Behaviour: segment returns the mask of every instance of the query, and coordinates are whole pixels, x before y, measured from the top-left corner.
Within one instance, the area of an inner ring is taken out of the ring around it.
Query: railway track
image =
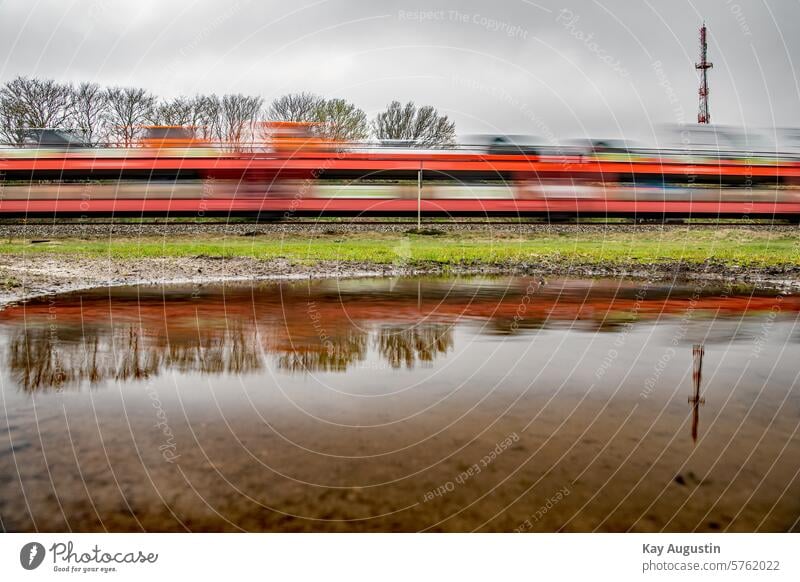
[[[312,220],[260,220],[256,218],[237,218],[233,220],[198,221],[184,220],[158,220],[140,221],[130,220],[118,221],[108,220],[84,221],[54,220],[56,221],[0,219],[0,229],[4,226],[142,226],[227,226],[241,224],[320,226],[364,225],[385,226],[399,225],[404,226],[418,226],[417,220],[340,220],[332,221],[328,219]],[[432,221],[423,219],[421,223],[422,227],[475,226],[539,226],[544,225],[593,227],[623,226],[708,227],[751,227],[770,228],[776,226],[788,226],[792,224],[787,220],[763,221],[714,221],[688,222],[680,220],[656,221],[581,221],[515,220],[493,220],[487,221],[471,220]]]

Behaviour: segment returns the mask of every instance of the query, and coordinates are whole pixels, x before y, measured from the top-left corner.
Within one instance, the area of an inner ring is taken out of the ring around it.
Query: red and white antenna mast
[[[698,123],[702,124],[706,124],[710,123],[711,119],[708,102],[708,96],[709,92],[707,74],[708,69],[712,68],[713,64],[707,61],[707,50],[706,29],[705,22],[700,29],[700,62],[695,65],[696,69],[700,71],[699,105],[698,118]]]

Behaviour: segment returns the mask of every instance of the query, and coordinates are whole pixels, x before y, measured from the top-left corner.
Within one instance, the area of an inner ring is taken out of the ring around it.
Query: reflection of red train
[[[199,292],[182,289],[142,288],[97,289],[35,300],[0,311],[0,326],[15,331],[0,357],[19,385],[30,391],[109,379],[144,379],[171,368],[204,373],[243,373],[264,368],[264,356],[277,358],[278,368],[285,371],[344,371],[366,358],[367,345],[373,345],[393,367],[412,366],[415,361],[430,361],[448,352],[455,342],[452,327],[459,322],[479,323],[484,333],[507,335],[534,329],[568,326],[571,330],[613,330],[683,315],[691,309],[694,325],[710,325],[722,318],[735,317],[734,331],[720,329],[715,333],[741,333],[760,324],[760,318],[749,324],[745,316],[771,313],[792,320],[800,310],[800,296],[743,290],[706,288],[699,294],[692,288],[648,285],[646,295],[639,286],[620,280],[598,280],[588,283],[578,280],[555,280],[545,283],[540,278],[453,280],[428,279],[372,282],[366,291],[362,282],[350,281],[213,286]],[[521,300],[534,295],[524,312],[520,312]]]
[[[186,215],[279,214],[308,215],[411,215],[420,210],[423,215],[501,215],[657,217],[747,217],[800,219],[800,163],[789,157],[756,158],[744,156],[715,157],[646,151],[609,154],[545,149],[530,155],[442,150],[371,150],[324,142],[310,135],[297,137],[278,127],[276,138],[257,147],[224,149],[200,142],[184,148],[74,149],[55,151],[40,149],[0,151],[0,215]]]
[[[589,282],[576,279],[556,279],[545,282],[538,277],[466,279],[455,284],[449,280],[432,277],[394,281],[373,280],[370,288],[373,295],[366,301],[362,281],[329,281],[268,283],[249,284],[209,287],[201,293],[191,293],[177,287],[166,292],[160,288],[104,288],[59,295],[55,303],[49,298],[38,298],[0,311],[0,325],[24,321],[30,326],[49,326],[56,311],[58,325],[76,329],[94,326],[137,326],[152,336],[166,336],[169,329],[182,337],[187,334],[196,337],[198,326],[211,332],[225,327],[207,322],[237,322],[253,328],[268,328],[275,333],[269,339],[296,346],[321,343],[319,331],[308,324],[310,304],[331,335],[338,335],[352,329],[368,329],[379,322],[416,323],[423,320],[450,323],[463,319],[504,322],[517,321],[554,325],[565,323],[584,329],[611,329],[629,321],[646,322],[669,316],[680,316],[690,309],[699,317],[743,316],[771,312],[779,305],[784,316],[800,313],[800,295],[776,295],[773,291],[706,286],[698,296],[695,288],[666,285],[650,285],[644,298],[639,284],[625,280],[600,279]],[[522,298],[535,292],[536,300],[528,303],[524,315],[520,315],[519,306]],[[198,320],[198,304],[202,305],[203,319]]]

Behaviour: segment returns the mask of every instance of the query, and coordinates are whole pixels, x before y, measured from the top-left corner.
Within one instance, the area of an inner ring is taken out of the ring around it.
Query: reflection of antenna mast
[[[704,22],[700,30],[700,62],[695,65],[696,69],[700,71],[701,78],[699,92],[699,100],[698,123],[702,124],[706,124],[710,123],[711,119],[708,102],[708,95],[709,93],[707,75],[707,70],[713,67],[712,63],[707,61],[707,50],[706,27]]]
[[[698,434],[699,416],[699,405],[705,403],[705,399],[700,396],[700,390],[702,378],[702,362],[704,354],[704,348],[702,344],[695,344],[693,347],[693,373],[694,395],[689,397],[688,402],[693,405],[692,438],[696,444]]]

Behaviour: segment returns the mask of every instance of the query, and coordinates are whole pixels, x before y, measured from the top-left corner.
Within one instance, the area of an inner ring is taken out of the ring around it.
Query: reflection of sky
[[[510,403],[518,399],[553,400],[550,406],[574,407],[584,400],[595,403],[614,402],[613,410],[628,412],[635,405],[642,413],[657,412],[667,405],[674,414],[687,413],[687,396],[691,393],[692,338],[673,343],[685,330],[674,321],[661,324],[645,324],[624,332],[597,333],[561,328],[517,336],[511,341],[483,332],[477,322],[454,328],[449,336],[451,347],[426,365],[392,367],[377,344],[370,343],[359,359],[342,371],[308,369],[302,373],[289,373],[280,359],[259,351],[264,366],[245,374],[222,372],[210,374],[172,368],[136,381],[105,379],[90,390],[88,381],[78,393],[70,385],[63,394],[53,389],[41,393],[36,404],[38,410],[57,412],[63,402],[77,414],[86,413],[87,397],[99,410],[124,404],[130,413],[147,409],[149,391],[155,391],[164,405],[204,419],[219,406],[227,414],[263,414],[280,423],[301,412],[330,422],[358,425],[380,419],[381,423],[398,421],[441,406],[463,411],[488,397]],[[778,402],[796,381],[800,344],[788,341],[795,327],[796,321],[775,322],[758,352],[752,339],[707,344],[703,367],[704,414],[713,414],[715,403],[731,398],[744,404]],[[2,376],[4,399],[9,409],[29,407],[29,397],[19,389],[14,371],[6,367]],[[747,325],[757,330],[767,320],[759,315]],[[5,353],[10,347],[6,335],[0,346]]]

